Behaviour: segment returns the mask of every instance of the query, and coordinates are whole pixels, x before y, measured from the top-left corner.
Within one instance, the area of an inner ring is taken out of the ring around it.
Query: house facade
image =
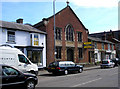
[[[115,44],[109,41],[100,39],[101,38],[97,38],[88,36],[88,37],[89,42],[91,42],[93,47],[91,48],[93,49],[89,49],[89,62],[94,63],[96,63],[102,61],[104,59],[112,59],[116,57],[116,55]]]
[[[55,42],[54,39],[54,17],[52,16],[48,18],[45,18],[40,22],[34,25],[34,27],[41,30],[46,32],[47,34],[47,64],[48,64],[54,61],[72,61],[76,63],[84,63],[88,62],[88,49],[86,49],[83,47],[83,43],[88,41],[87,35],[88,37],[88,31],[76,15],[69,5],[57,13],[55,15],[55,29],[56,27],[55,34]]]
[[[7,44],[12,46],[13,47],[20,49],[23,53],[27,55],[27,56],[33,63],[37,64],[39,68],[46,67],[46,33],[37,29],[32,27],[33,26],[27,25],[23,25],[23,19],[18,19],[17,22],[12,22],[0,21],[1,25],[0,23],[0,45]]]

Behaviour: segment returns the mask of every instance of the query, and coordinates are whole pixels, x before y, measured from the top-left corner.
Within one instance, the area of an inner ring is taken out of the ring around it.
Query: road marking
[[[102,79],[103,78],[99,78],[97,79],[96,79],[86,82],[76,85],[75,85],[71,87],[76,87],[84,85],[95,81]]]

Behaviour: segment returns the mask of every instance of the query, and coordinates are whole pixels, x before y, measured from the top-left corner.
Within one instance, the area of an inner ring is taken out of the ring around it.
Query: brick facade
[[[55,43],[56,47],[60,47],[61,49],[61,58],[59,59],[55,59],[54,56],[54,25],[53,27],[54,23],[54,19],[53,16],[52,16],[48,18],[43,20],[43,21],[36,24],[33,26],[39,29],[41,29],[45,31],[46,31],[47,35],[47,64],[49,64],[51,62],[58,60],[67,60],[68,57],[69,52],[71,55],[70,54],[69,56],[73,55],[73,61],[76,63],[81,63],[88,62],[88,49],[84,49],[83,46],[83,42],[87,42],[88,40],[88,31],[84,26],[80,20],[78,18],[71,8],[72,7],[68,6],[66,7],[57,13],[56,14],[55,16],[56,28],[60,28],[61,36],[61,40],[56,40]],[[73,29],[73,41],[68,41],[66,38],[66,29],[68,25],[71,25]],[[78,32],[81,32],[82,34],[82,42],[78,42]],[[82,59],[79,59],[79,56],[78,49],[81,48],[83,53]],[[71,52],[69,51],[70,49],[71,51]],[[72,54],[70,53],[74,53]]]

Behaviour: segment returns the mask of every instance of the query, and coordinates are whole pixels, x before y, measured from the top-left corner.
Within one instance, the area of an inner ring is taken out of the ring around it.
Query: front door
[[[67,49],[67,60],[69,61],[73,61],[74,63],[74,50],[72,49]]]

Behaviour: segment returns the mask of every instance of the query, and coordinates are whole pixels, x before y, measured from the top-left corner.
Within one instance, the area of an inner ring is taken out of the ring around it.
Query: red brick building
[[[115,43],[114,45],[114,43],[107,40],[103,40],[99,38],[93,37],[88,36],[88,41],[92,43],[93,48],[91,49],[89,49],[89,62],[94,63],[98,63],[103,60],[106,59],[112,59],[116,57]]]
[[[55,31],[56,35],[55,45],[56,49],[56,58],[54,58],[54,26],[54,17],[52,16],[48,18],[44,18],[43,21],[39,22],[33,26],[41,30],[46,32],[47,34],[47,64],[54,61],[60,61],[64,60],[73,61],[76,63],[83,63],[88,62],[88,49],[84,49],[83,44],[83,42],[87,42],[88,40],[88,29],[85,28],[85,27],[74,12],[69,5],[57,13],[55,15],[56,33]]]

